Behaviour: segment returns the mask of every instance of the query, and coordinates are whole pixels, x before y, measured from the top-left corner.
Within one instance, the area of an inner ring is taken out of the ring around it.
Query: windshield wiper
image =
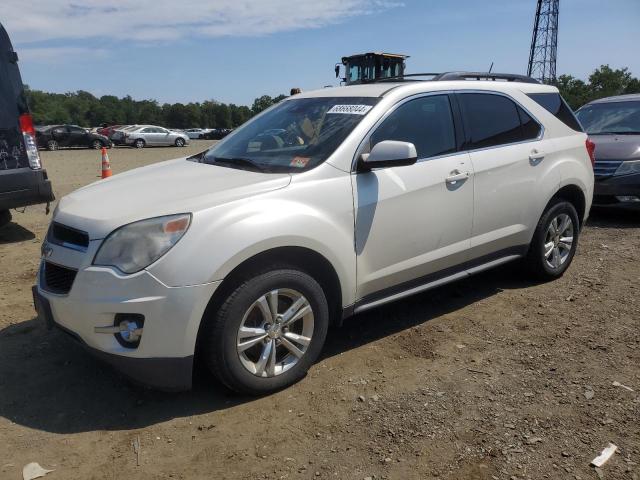
[[[266,171],[265,167],[250,159],[241,157],[234,157],[230,158],[224,157],[214,157],[214,161],[213,164],[224,164],[233,166],[237,166],[241,165],[260,172],[264,172]]]

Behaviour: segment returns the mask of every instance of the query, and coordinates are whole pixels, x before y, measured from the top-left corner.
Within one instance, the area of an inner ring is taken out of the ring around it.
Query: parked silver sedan
[[[142,148],[146,146],[173,146],[182,147],[189,143],[189,138],[187,134],[170,130],[158,126],[142,125],[136,128],[124,130],[124,140],[125,144],[138,148]]]

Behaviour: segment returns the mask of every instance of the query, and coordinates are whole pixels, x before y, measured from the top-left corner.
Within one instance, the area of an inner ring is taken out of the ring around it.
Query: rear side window
[[[422,159],[450,153],[456,151],[455,133],[452,113],[448,95],[434,95],[414,99],[400,106],[387,117],[372,135],[370,142],[371,147],[384,140],[395,140],[413,143],[417,149],[418,158]]]
[[[577,131],[582,132],[583,129],[571,110],[562,98],[559,93],[535,93],[527,95],[537,103],[543,107],[570,128]]]
[[[536,127],[529,122],[537,123],[532,119],[510,99],[500,95],[487,94],[464,93],[459,96],[461,103],[465,125],[469,139],[466,145],[468,149],[484,148],[513,143],[537,137]]]

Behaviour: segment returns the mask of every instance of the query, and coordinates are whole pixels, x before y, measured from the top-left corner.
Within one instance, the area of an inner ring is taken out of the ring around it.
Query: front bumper
[[[598,179],[597,177],[594,186],[594,197],[593,204],[597,206],[634,206],[640,208],[640,202],[628,202],[620,201],[617,197],[640,197],[640,174],[631,174],[633,175],[614,176]]]
[[[76,333],[56,322],[53,316],[51,306],[47,298],[40,294],[37,286],[32,286],[34,305],[40,319],[50,328],[56,327],[81,345],[92,355],[113,367],[134,382],[164,391],[177,391],[190,390],[192,383],[193,355],[181,358],[162,357],[150,358],[142,358],[128,357],[105,352],[90,346]]]
[[[183,287],[168,287],[148,272],[144,271],[131,275],[124,275],[109,267],[97,267],[89,264],[97,245],[91,247],[89,252],[79,252],[55,245],[48,244],[53,251],[46,261],[79,269],[67,294],[52,293],[46,283],[43,260],[38,276],[38,284],[33,288],[34,302],[39,317],[49,325],[57,327],[74,337],[92,353],[110,364],[135,381],[156,388],[166,390],[185,390],[191,387],[193,357],[198,330],[206,307],[219,282]],[[136,314],[144,316],[144,326],[139,345],[135,349],[122,346],[114,333],[97,333],[95,328],[113,326],[116,314]],[[90,265],[77,265],[77,258],[81,258]]]
[[[11,170],[0,170],[0,210],[5,210],[43,203],[47,203],[55,200],[52,190],[52,186],[45,169],[34,170],[27,168],[22,168]]]

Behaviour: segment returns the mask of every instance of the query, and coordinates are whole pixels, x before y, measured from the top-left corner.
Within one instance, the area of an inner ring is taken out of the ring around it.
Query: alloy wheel
[[[548,266],[553,269],[558,269],[566,262],[570,255],[574,240],[574,226],[570,216],[564,213],[562,213],[552,219],[547,229],[544,244],[544,253],[545,260]]]
[[[245,312],[237,334],[236,347],[242,365],[250,372],[259,377],[275,377],[293,368],[305,354],[311,342],[314,331],[314,313],[309,301],[298,291],[291,289],[275,289],[261,296]]]

